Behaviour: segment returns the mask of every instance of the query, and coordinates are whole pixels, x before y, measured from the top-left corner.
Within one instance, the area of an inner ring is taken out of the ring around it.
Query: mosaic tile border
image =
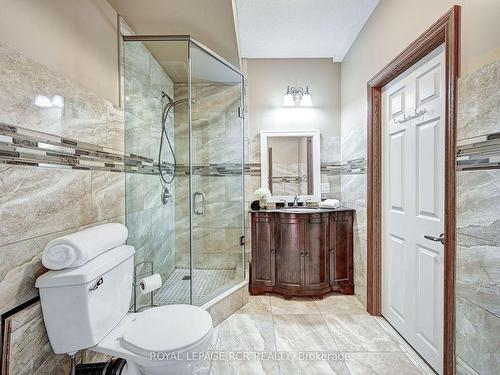
[[[457,170],[462,171],[492,169],[500,169],[500,133],[494,133],[466,139],[457,142]]]
[[[245,164],[245,175],[258,176],[262,175],[261,174],[261,164],[259,163],[248,163],[250,164]]]
[[[331,162],[329,163],[321,163],[321,168],[320,166],[321,174],[324,175],[337,175],[341,174],[342,170],[342,164],[337,162]]]
[[[242,165],[237,163],[219,163],[221,164],[198,165],[193,165],[192,170],[192,175],[220,177],[227,176],[241,176],[243,173],[242,169]],[[189,165],[178,165],[176,168],[176,174],[178,177],[189,176],[190,174],[190,170]]]
[[[168,173],[172,173],[173,165],[169,163],[162,163],[161,166],[152,159],[139,155],[118,153],[114,150],[68,138],[56,136],[3,123],[0,123],[0,163],[4,164],[64,168],[82,170],[96,170],[114,172],[120,172],[157,175],[160,169]],[[193,174],[204,176],[233,176],[242,174],[241,164],[229,163],[201,165],[193,165]],[[189,165],[178,165],[175,172],[180,176],[189,174]]]
[[[4,123],[0,123],[0,163],[6,164],[65,168],[83,170],[95,170],[156,175],[160,169],[168,173],[172,173],[173,165],[169,163],[162,163],[161,166],[152,159],[139,155],[118,153],[111,149],[92,144],[11,125]],[[494,133],[466,139],[457,142],[457,170],[500,169],[500,133]],[[321,163],[321,174],[328,175],[366,174],[367,164],[366,158],[349,160],[345,163]],[[220,163],[214,164],[193,166],[193,175],[208,176],[236,176],[242,174],[241,164],[235,163]],[[261,170],[260,163],[244,164],[244,175],[260,176]],[[180,176],[188,176],[190,172],[189,165],[177,165],[176,174]],[[294,182],[298,178],[290,177],[278,177],[285,182]]]
[[[358,174],[366,174],[367,170],[367,159],[365,158],[360,158],[356,159],[349,160],[345,163],[343,165],[342,163],[341,174],[345,175]]]
[[[321,163],[321,175],[339,175],[343,173],[343,170],[351,171],[353,173],[362,173],[366,171],[366,166],[359,162],[360,159],[356,159],[350,164],[347,163],[343,165],[337,162]],[[245,174],[247,175],[260,176],[261,172],[261,163],[253,163],[251,164],[245,164]]]
[[[272,177],[273,183],[296,183],[307,182],[307,177],[308,176],[305,175],[301,176],[274,176]]]
[[[54,167],[84,170],[97,170],[151,174],[156,174],[159,166],[151,159],[136,155],[124,155],[113,150],[68,138],[56,136],[28,129],[0,123],[0,163],[19,165]],[[168,171],[170,167],[166,164],[161,167]]]

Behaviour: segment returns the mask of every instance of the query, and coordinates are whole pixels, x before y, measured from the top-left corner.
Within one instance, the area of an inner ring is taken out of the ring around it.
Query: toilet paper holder
[[[152,307],[156,307],[153,301],[153,292],[150,292],[150,300],[148,305],[142,306],[138,308],[137,305],[137,298],[138,288],[140,288],[140,280],[145,277],[150,276],[154,274],[154,263],[151,261],[144,261],[136,264],[134,268],[134,276],[133,283],[134,289],[133,300],[133,304],[132,306],[133,312],[138,312]],[[146,271],[141,273],[137,273],[139,269],[145,265]]]

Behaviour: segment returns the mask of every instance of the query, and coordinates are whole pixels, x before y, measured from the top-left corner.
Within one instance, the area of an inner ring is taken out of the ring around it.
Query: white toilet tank
[[[133,246],[123,245],[106,252],[79,267],[55,271],[51,270],[38,278],[35,285],[39,289],[44,321],[51,345],[55,353],[72,353],[82,349],[92,347],[102,340],[121,320],[129,310],[131,302],[134,256],[135,250]]]

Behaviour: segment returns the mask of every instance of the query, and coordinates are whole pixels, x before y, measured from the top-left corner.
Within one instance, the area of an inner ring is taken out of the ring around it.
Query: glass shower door
[[[190,42],[191,80],[190,84],[191,110],[190,133],[191,252],[192,304],[202,305],[234,285],[244,280],[244,249],[240,242],[244,233],[243,200],[243,119],[239,116],[242,105],[242,89],[243,79],[240,73],[223,63],[194,44]]]
[[[154,273],[159,273],[163,281],[162,287],[153,293],[153,304],[191,303],[190,261],[189,200],[188,196],[189,174],[181,172],[187,169],[189,154],[187,84],[189,80],[188,41],[143,40],[139,38],[125,41],[123,47],[124,102],[125,122],[125,149],[128,167],[125,179],[126,222],[129,232],[128,244],[135,246],[135,272],[140,277],[148,275],[152,267]],[[137,285],[134,289],[137,309],[148,307],[150,303],[150,295],[142,295]],[[173,175],[173,171],[181,169],[179,173]]]

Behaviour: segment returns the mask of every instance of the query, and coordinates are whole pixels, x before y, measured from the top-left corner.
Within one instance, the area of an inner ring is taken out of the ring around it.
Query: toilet
[[[207,350],[213,331],[212,319],[209,313],[202,308],[190,305],[170,305],[151,308],[139,313],[129,313],[132,289],[134,258],[135,249],[131,246],[122,245],[101,254],[80,267],[48,272],[40,276],[35,283],[39,290],[44,321],[51,345],[55,353],[72,355],[80,350],[85,349],[125,359],[127,363],[120,374],[125,375],[191,374],[202,353]]]

